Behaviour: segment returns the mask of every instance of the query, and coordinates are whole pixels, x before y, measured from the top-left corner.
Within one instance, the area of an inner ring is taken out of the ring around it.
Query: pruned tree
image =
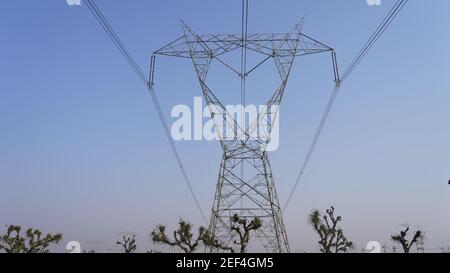
[[[125,236],[125,235],[122,237],[122,241],[118,241],[115,243],[121,247],[124,253],[131,253],[135,252],[137,247],[135,237],[135,235],[129,236]]]
[[[234,243],[239,245],[240,247],[240,253],[245,253],[250,239],[250,233],[252,230],[256,230],[260,228],[261,226],[261,222],[259,218],[255,217],[252,221],[248,222],[246,218],[242,218],[235,214],[232,218],[233,225],[231,226],[231,230],[235,231],[239,237],[239,241],[235,240]]]
[[[424,241],[425,237],[423,231],[419,229],[416,230],[413,235],[411,240],[408,239],[408,234],[410,230],[410,226],[407,224],[403,224],[405,225],[401,225],[405,228],[399,232],[401,233],[397,234],[391,235],[391,240],[396,243],[401,245],[403,249],[404,253],[410,253],[410,250],[413,245],[415,245],[423,248]]]
[[[58,233],[54,235],[48,234],[43,237],[42,232],[38,229],[29,228],[25,232],[25,234],[21,234],[22,227],[14,225],[7,226],[7,233],[0,236],[0,251],[4,251],[7,253],[48,253],[50,244],[55,244],[59,243],[62,239],[62,234]]]
[[[320,238],[318,242],[320,246],[320,251],[324,253],[337,253],[346,252],[353,247],[353,243],[346,238],[344,234],[343,229],[338,226],[342,220],[342,216],[335,216],[335,209],[332,205],[331,208],[327,209],[325,214],[321,214],[321,212],[315,209],[310,213],[308,221]]]
[[[165,232],[166,232],[166,226],[162,225],[157,226],[151,234],[152,241],[159,244],[167,245],[172,247],[176,247],[180,249],[186,253],[191,253],[195,251],[198,247],[206,233],[206,229],[203,227],[199,228],[197,236],[194,239],[194,235],[192,232],[192,225],[188,222],[181,219],[179,222],[179,228],[173,232],[173,239],[169,239]]]

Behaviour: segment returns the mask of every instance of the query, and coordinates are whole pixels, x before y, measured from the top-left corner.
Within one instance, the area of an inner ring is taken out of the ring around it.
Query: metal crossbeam
[[[277,114],[292,68],[295,59],[303,55],[331,52],[333,56],[333,62],[335,81],[339,81],[334,52],[332,48],[302,33],[303,19],[289,33],[247,34],[243,25],[243,34],[218,34],[200,35],[195,32],[182,21],[182,26],[184,35],[154,52],[154,55],[160,55],[190,59],[196,72],[204,98],[212,114],[218,133],[224,124],[234,128],[234,138],[219,135],[223,152],[212,211],[209,229],[212,234],[223,243],[231,246],[236,239],[236,234],[231,230],[233,214],[237,214],[241,217],[258,217],[262,222],[261,228],[257,230],[255,236],[260,244],[269,252],[290,252],[289,244],[276,191],[272,170],[268,157],[266,147],[270,139],[274,118]],[[273,60],[281,80],[279,86],[268,100],[264,109],[258,113],[258,118],[245,128],[229,113],[207,83],[208,72],[213,62],[224,66],[240,76],[242,81],[241,92],[245,91],[245,78],[269,60]],[[242,51],[241,67],[237,68],[232,64],[224,61],[223,56],[238,50]],[[249,69],[243,63],[246,59],[247,50],[261,55],[261,61]],[[264,123],[266,129],[255,137],[253,133]],[[220,121],[212,113],[223,113]],[[154,67],[154,57],[151,63]],[[235,138],[240,135],[244,138]],[[244,178],[244,168],[246,172]]]
[[[277,56],[284,57],[292,55],[293,45],[299,41],[299,45],[295,49],[295,56],[301,56],[305,55],[332,51],[333,49],[313,39],[306,35],[301,33],[299,38],[295,38],[289,37],[289,34],[283,33],[273,33],[269,34],[251,34],[246,36],[246,49],[268,56]],[[229,53],[242,48],[243,44],[242,38],[236,34],[219,34],[215,35],[200,35],[193,39],[190,36],[187,40],[184,35],[156,51],[154,53],[158,55],[163,55],[184,58],[191,58],[191,52],[195,55],[204,53],[201,47],[198,51],[190,52],[190,46],[198,44],[198,39],[209,48],[212,57],[219,57],[224,54]],[[280,48],[278,45],[284,45]]]

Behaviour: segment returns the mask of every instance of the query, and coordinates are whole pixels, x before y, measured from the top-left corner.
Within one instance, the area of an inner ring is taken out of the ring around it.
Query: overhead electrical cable
[[[370,50],[383,34],[406,4],[410,0],[398,0],[385,18],[372,35],[352,62],[343,74],[340,80],[340,83],[344,82],[361,62]]]
[[[151,79],[147,79],[142,70],[137,64],[127,49],[117,35],[99,8],[93,0],[85,0],[85,2],[90,11],[109,37],[136,74],[145,85],[151,97],[155,107],[166,137],[169,142],[172,151],[175,157],[184,180],[188,188],[198,210],[206,224],[208,221],[201,207],[197,197],[193,189],[192,184],[187,174],[180,156],[173,140],[171,136],[169,128],[162,111],[160,103],[153,88],[153,84]]]
[[[410,0],[398,0],[396,3],[384,19],[365,44],[361,50],[356,56],[345,71],[340,79],[338,79],[329,99],[324,112],[320,120],[319,125],[315,133],[299,172],[295,182],[291,190],[283,210],[284,212],[291,201],[300,181],[301,180],[315,149],[328,119],[335,102],[341,86],[348,78],[364,58],[397,16],[407,3]]]

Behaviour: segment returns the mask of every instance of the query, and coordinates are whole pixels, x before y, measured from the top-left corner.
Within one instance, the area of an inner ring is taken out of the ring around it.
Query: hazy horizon
[[[138,251],[155,250],[148,235],[157,224],[163,223],[173,230],[181,217],[197,226],[205,225],[187,189],[160,124],[149,95],[85,6],[68,6],[65,1],[6,1],[0,11],[1,44],[0,141],[0,233],[10,224],[41,228],[44,232],[62,232],[65,240],[54,250],[63,252],[67,241],[79,241],[84,249],[118,251],[115,243],[123,233],[134,232],[138,239]],[[392,246],[388,236],[399,231],[403,222],[426,231],[425,249],[431,252],[450,245],[450,122],[450,39],[448,35],[450,2],[443,0],[429,1],[410,1],[341,90],[335,106],[315,152],[291,203],[283,215],[292,252],[318,251],[317,238],[307,221],[307,215],[314,207],[322,211],[334,204],[338,215],[342,215],[344,232],[357,246],[354,251],[359,252],[370,240]],[[152,52],[183,34],[179,20],[183,19],[198,33],[240,33],[241,1],[144,1],[96,0],[111,24],[141,67],[147,72]],[[365,0],[277,1],[250,1],[249,33],[287,32],[305,15],[304,33],[336,49],[340,70],[345,69],[395,2],[382,0],[382,6],[369,6]],[[300,57],[295,63],[280,110],[280,146],[270,157],[280,203],[284,207],[333,86],[330,54]],[[209,217],[222,153],[218,142],[197,141],[175,142],[202,207]],[[155,86],[167,121],[171,124],[170,110],[177,104],[192,105],[194,96],[202,96],[190,61],[158,57],[156,65]],[[229,83],[233,78],[212,67],[211,76],[224,100],[232,102],[239,97],[239,89]],[[261,90],[272,91],[271,80],[276,76],[265,70],[249,86],[249,96]]]

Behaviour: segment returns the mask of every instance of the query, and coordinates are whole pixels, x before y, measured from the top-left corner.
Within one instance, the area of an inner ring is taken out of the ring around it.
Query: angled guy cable
[[[112,28],[103,14],[93,0],[85,0],[85,2],[90,11],[109,37],[136,74],[145,85],[151,97],[155,107],[166,137],[169,142],[172,151],[176,159],[179,168],[183,176],[183,178],[188,188],[198,210],[206,224],[208,222],[193,189],[192,184],[188,176],[174,142],[171,136],[169,128],[164,116],[158,99],[153,89],[153,75],[148,80],[129,52]],[[152,58],[151,72],[154,68],[154,56]]]
[[[344,72],[341,78],[337,81],[320,121],[319,125],[314,135],[311,145],[310,145],[306,156],[301,167],[283,210],[285,211],[293,197],[298,185],[301,180],[306,169],[325,126],[340,89],[344,81],[346,81],[355,69],[361,62],[392,22],[407,3],[410,0],[398,0],[390,11],[359,52]]]

